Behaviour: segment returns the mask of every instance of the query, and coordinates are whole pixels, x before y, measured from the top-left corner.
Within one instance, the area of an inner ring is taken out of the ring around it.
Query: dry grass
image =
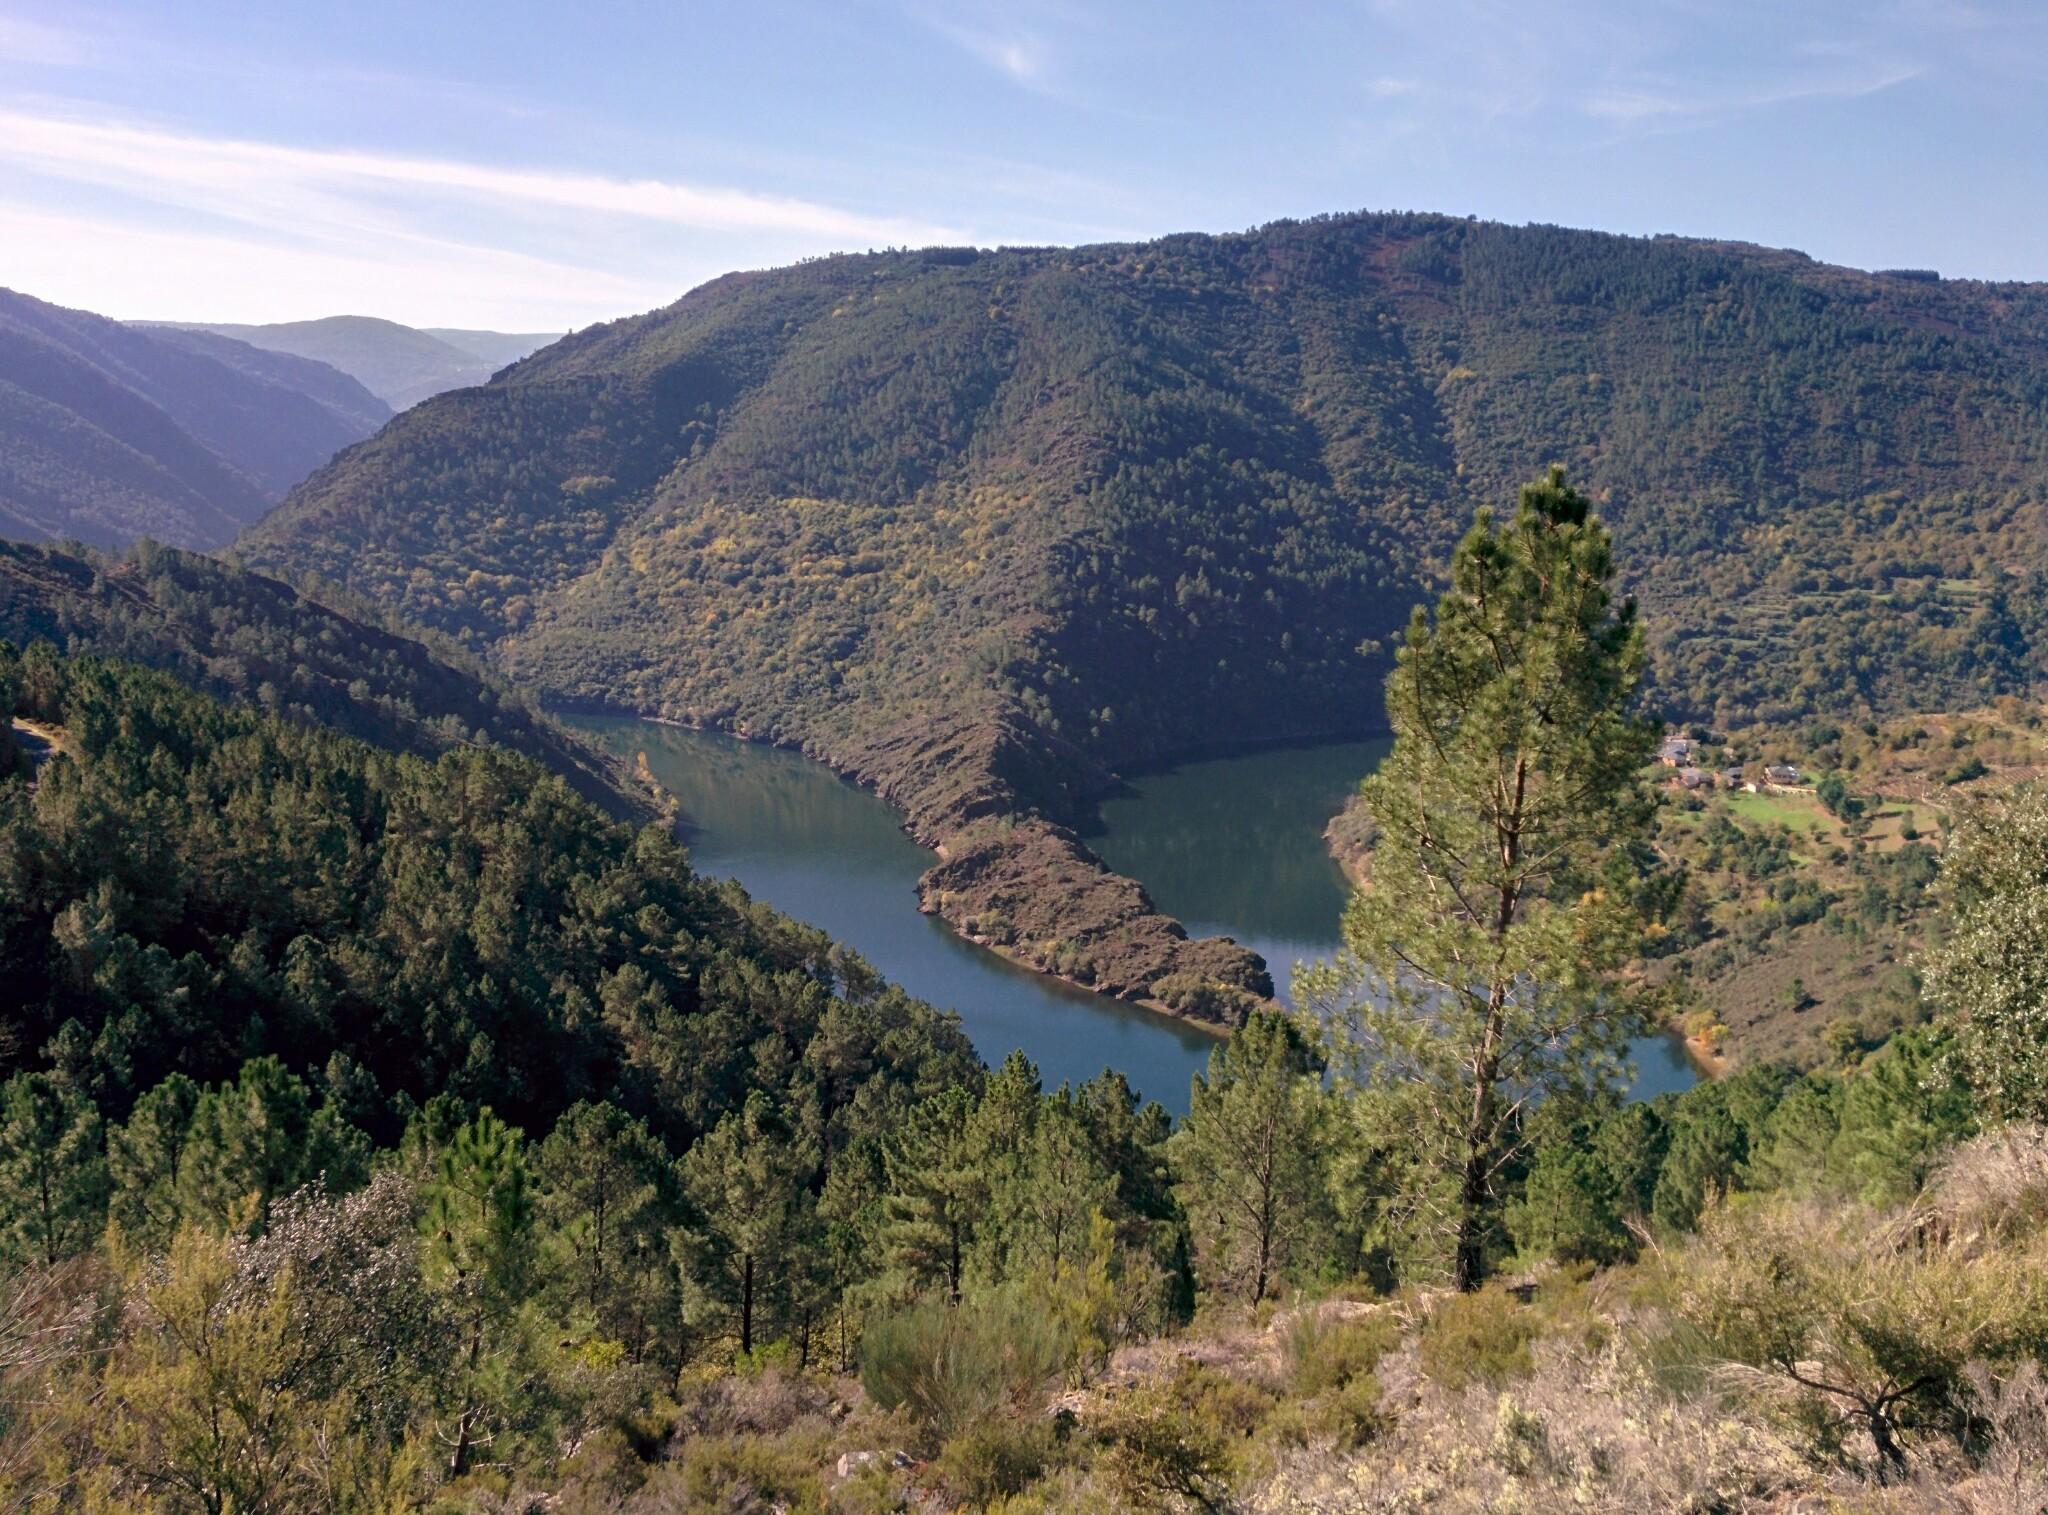
[[[1947,1237],[1953,1246],[1997,1245],[2048,1226],[2048,1128],[2016,1123],[1987,1133],[1959,1146],[1930,1180],[1915,1209],[1916,1219]]]

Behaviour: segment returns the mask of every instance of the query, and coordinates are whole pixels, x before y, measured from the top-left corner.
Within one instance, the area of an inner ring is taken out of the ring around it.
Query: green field
[[[1832,830],[1835,824],[1813,796],[1765,794],[1736,791],[1724,794],[1723,800],[1735,818],[1759,825],[1783,825],[1794,829],[1820,832]]]

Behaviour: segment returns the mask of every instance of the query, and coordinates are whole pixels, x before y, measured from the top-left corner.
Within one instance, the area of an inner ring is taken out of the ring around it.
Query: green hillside
[[[575,334],[484,388],[432,400],[313,476],[240,544],[252,564],[315,571],[461,638],[559,700],[614,705],[802,745],[879,788],[948,859],[926,888],[927,905],[1034,962],[1079,962],[1079,976],[1130,995],[1181,969],[1256,986],[1257,968],[1220,948],[1196,963],[1136,891],[1115,887],[1069,831],[1112,770],[1210,746],[1376,730],[1385,638],[1404,621],[1475,504],[1503,500],[1540,463],[1559,460],[1600,504],[1649,611],[1657,697],[1672,715],[1722,724],[1972,702],[2026,688],[2048,632],[2048,289],[1866,275],[1752,247],[1407,216],[1347,216],[1235,235],[1065,250],[938,250],[836,258],[714,281],[665,310]],[[1088,908],[1043,913],[1047,880]]]
[[[646,818],[655,810],[650,792],[611,761],[560,730],[506,683],[452,645],[431,646],[372,607],[337,609],[275,580],[202,556],[145,543],[120,558],[0,541],[0,636],[22,646],[43,639],[66,652],[120,658],[165,671],[201,693],[311,725],[324,725],[386,748],[430,758],[457,747],[491,745],[517,752],[554,770],[583,797],[622,817]]]
[[[695,878],[666,829],[615,823],[534,764],[501,750],[457,748],[432,761],[213,701],[134,664],[0,645],[0,693],[10,713],[59,733],[58,753],[26,784],[11,760],[0,777],[0,970],[13,993],[0,1067],[54,1067],[116,1114],[171,1075],[205,1081],[233,1075],[250,1058],[277,1058],[290,1074],[353,1090],[351,1120],[387,1143],[435,1095],[491,1104],[510,1117],[548,1122],[581,1098],[616,1098],[682,1145],[762,1088],[798,1101],[822,1128],[856,1098],[888,1101],[912,1083],[970,1080],[978,1064],[954,1025],[891,988],[820,935],[755,905],[734,885]]]
[[[1112,1074],[1049,1091],[1021,1054],[985,1071],[949,1019],[883,985],[855,956],[692,871],[664,830],[616,825],[519,757],[463,748],[431,762],[208,700],[149,670],[0,644],[0,719],[49,734],[56,751],[35,768],[0,750],[0,971],[13,996],[0,1049],[0,1318],[8,1345],[0,1497],[9,1509],[452,1511],[1453,1510],[1730,1510],[1822,1506],[1882,1515],[2035,1509],[2048,1433],[2039,1386],[2048,1315],[2048,1159],[2037,1046],[1987,1070],[1969,1024],[1914,1031],[1839,1071],[1765,1065],[1642,1105],[1559,1095],[1515,1121],[1490,1209],[1484,1288],[1447,1290],[1418,1103],[1336,1061],[1300,1022],[1262,1014],[1216,1050],[1179,1125]],[[2048,810],[2036,794],[1957,853],[2008,878],[1965,911],[2010,916],[2048,862]]]

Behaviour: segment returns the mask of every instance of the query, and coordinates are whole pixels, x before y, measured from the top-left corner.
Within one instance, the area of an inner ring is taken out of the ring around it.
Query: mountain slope
[[[396,411],[447,390],[482,384],[503,367],[556,340],[557,334],[517,334],[449,329],[421,330],[373,317],[338,316],[306,321],[257,325],[176,323],[172,329],[206,332],[235,339],[262,349],[319,361],[355,378]]]
[[[1067,250],[944,250],[841,258],[714,281],[668,309],[575,334],[481,388],[427,403],[307,481],[241,544],[252,562],[317,570],[461,636],[562,700],[607,703],[800,744],[877,787],[945,857],[927,881],[926,903],[978,935],[1127,994],[1183,970],[1256,983],[1241,961],[1185,959],[1138,893],[1112,885],[1072,833],[1110,770],[1210,746],[1347,734],[1375,728],[1386,649],[1470,513],[1554,459],[1599,498],[1657,630],[1658,695],[1677,715],[1720,721],[1970,700],[2026,686],[2048,641],[2048,290],[1865,275],[1758,248],[1403,216],[1350,216],[1235,235]]]
[[[343,374],[306,363],[286,363],[223,339],[153,333],[0,290],[0,522],[12,536],[78,538],[109,546],[146,534],[192,547],[223,544],[317,465],[375,429],[389,410]]]
[[[69,654],[117,658],[162,670],[203,694],[337,730],[387,749],[431,758],[459,746],[493,744],[552,768],[580,795],[617,816],[650,819],[655,809],[648,788],[541,716],[499,679],[452,649],[441,650],[385,624],[379,615],[335,609],[276,581],[199,555],[144,544],[122,559],[103,558],[37,545],[0,542],[0,638],[22,646],[46,639]]]
[[[150,327],[150,334],[211,358],[258,379],[287,387],[314,399],[348,423],[361,437],[371,434],[392,417],[393,409],[348,374],[326,363],[280,351],[269,350],[214,333],[170,327]],[[301,472],[286,480],[286,487],[304,477]]]

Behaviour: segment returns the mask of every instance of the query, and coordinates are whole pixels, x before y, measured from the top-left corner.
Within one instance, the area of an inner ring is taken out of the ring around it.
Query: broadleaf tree
[[[1958,1028],[1960,1068],[1984,1107],[1999,1118],[2048,1121],[2048,785],[2035,784],[1996,800],[1980,801],[1967,811],[1944,857],[1940,883],[1950,929],[1925,964],[1927,993]]]

